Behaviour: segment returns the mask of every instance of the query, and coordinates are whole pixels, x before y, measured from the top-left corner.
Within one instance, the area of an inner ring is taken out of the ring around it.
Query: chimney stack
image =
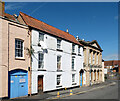
[[[4,14],[5,6],[5,2],[0,1],[0,16],[3,16]]]

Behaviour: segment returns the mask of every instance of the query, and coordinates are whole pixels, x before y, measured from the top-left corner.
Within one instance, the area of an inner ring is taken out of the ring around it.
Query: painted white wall
[[[72,49],[72,43],[69,42],[64,40],[61,41],[61,45],[63,52],[60,52],[56,50],[57,48],[57,38],[53,36],[46,34],[44,36],[44,43],[46,44],[47,48],[47,53],[42,50],[40,46],[38,46],[39,33],[40,32],[36,30],[32,30],[32,46],[35,52],[33,57],[32,55],[32,58],[32,90],[32,94],[37,93],[38,91],[38,75],[43,75],[43,91],[48,91],[57,89],[61,89],[56,87],[57,83],[56,76],[57,78],[57,74],[61,74],[61,83],[62,87],[60,88],[65,88],[76,86],[80,85],[79,84],[79,72],[83,67],[83,50],[82,46],[80,49],[81,53],[82,56],[78,56],[78,49],[78,45],[75,45],[75,51],[77,54],[73,56],[75,56],[75,71],[72,71],[71,67],[72,65],[71,60],[72,62],[72,53],[71,55]],[[38,51],[40,51],[44,53],[44,69],[47,71],[38,71]],[[57,69],[57,55],[61,55],[61,68],[62,72],[59,71],[58,73]],[[76,85],[72,85],[72,74],[75,74],[75,81]]]

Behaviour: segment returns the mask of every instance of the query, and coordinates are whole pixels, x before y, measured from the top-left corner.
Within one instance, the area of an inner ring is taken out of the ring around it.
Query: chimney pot
[[[79,40],[79,38],[80,37],[76,36],[76,40]]]
[[[67,33],[68,31],[68,27],[66,31]]]

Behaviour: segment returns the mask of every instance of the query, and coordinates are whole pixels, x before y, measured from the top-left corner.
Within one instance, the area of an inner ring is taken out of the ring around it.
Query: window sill
[[[46,71],[46,69],[38,69],[38,71]]]
[[[79,52],[78,55],[78,56],[82,56]]]
[[[77,54],[72,52],[72,55],[76,55]]]
[[[16,60],[25,60],[25,58],[23,57],[15,57]]]
[[[62,70],[57,70],[57,72],[62,72]]]
[[[71,71],[75,71],[77,70],[73,70]]]
[[[72,85],[76,85],[76,83],[72,83]]]
[[[63,50],[59,49],[55,49],[58,51],[63,52]]]
[[[62,87],[62,85],[57,85],[56,88]]]

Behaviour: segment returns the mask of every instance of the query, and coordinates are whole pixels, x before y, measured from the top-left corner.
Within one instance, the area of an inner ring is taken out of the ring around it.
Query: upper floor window
[[[23,57],[23,40],[17,39],[15,39],[15,57]]]
[[[43,69],[44,67],[44,54],[42,53],[38,53],[38,68]]]
[[[57,85],[61,85],[61,75],[57,75]]]
[[[57,39],[57,49],[61,49],[61,40],[59,39]]]
[[[80,55],[80,46],[78,46],[78,52]]]
[[[60,70],[61,68],[61,56],[57,56],[57,70]]]
[[[41,32],[39,32],[39,41],[44,41],[44,34]]]
[[[75,44],[72,44],[72,51],[74,54],[75,50]]]
[[[75,81],[75,74],[72,74],[72,83],[76,82]]]
[[[75,61],[75,57],[72,57],[72,70],[74,70]]]

